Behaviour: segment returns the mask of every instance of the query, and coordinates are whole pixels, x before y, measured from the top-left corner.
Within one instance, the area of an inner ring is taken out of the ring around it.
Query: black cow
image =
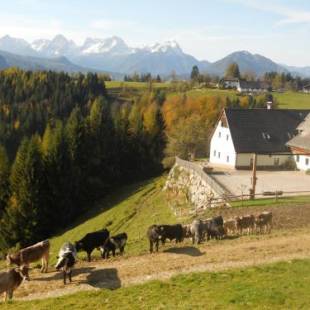
[[[210,220],[209,221],[207,225],[207,240],[210,240],[211,238],[222,239],[225,234],[224,228],[224,224],[223,217],[222,216],[219,216],[215,217]]]
[[[127,241],[128,237],[126,233],[121,233],[119,234],[111,237],[107,239],[104,245],[100,247],[102,256],[102,258],[109,258],[109,254],[111,250],[112,252],[113,257],[115,257],[115,253],[118,248],[120,250],[120,254],[123,255],[125,246]]]
[[[177,242],[175,243],[182,242],[184,238],[183,229],[181,224],[176,224],[174,225],[158,225],[160,237],[162,244],[165,244],[166,239],[169,239],[170,241],[174,240]]]
[[[109,232],[106,228],[102,230],[91,233],[86,234],[82,239],[76,242],[75,243],[75,247],[77,251],[81,251],[82,250],[86,251],[89,263],[91,260],[91,254],[94,249],[104,245],[106,241],[109,237]]]
[[[153,251],[153,246],[155,243],[156,249],[157,253],[158,252],[159,242],[160,238],[161,238],[159,226],[157,225],[153,225],[149,227],[147,231],[147,236],[149,240],[150,246],[150,253],[154,252]]]
[[[56,270],[58,271],[62,269],[63,271],[63,279],[65,285],[66,283],[66,277],[68,276],[70,282],[72,282],[72,270],[76,262],[76,256],[77,254],[74,245],[69,242],[66,242],[61,248],[57,257],[58,259],[56,266]]]

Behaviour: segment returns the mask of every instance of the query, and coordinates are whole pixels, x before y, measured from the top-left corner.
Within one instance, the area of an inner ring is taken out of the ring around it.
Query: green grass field
[[[83,218],[66,231],[51,239],[51,264],[55,263],[57,254],[59,249],[64,242],[69,241],[73,242],[78,240],[83,237],[86,233],[95,231],[107,227],[112,234],[126,231],[129,237],[126,249],[126,255],[134,255],[148,252],[148,246],[146,238],[146,232],[148,227],[153,224],[160,223],[175,223],[176,219],[169,207],[168,208],[162,188],[166,177],[160,177],[158,178],[124,187],[108,196],[99,203],[89,214],[83,215]],[[99,252],[95,250],[92,256],[100,256]],[[84,253],[80,252],[79,257],[86,257]]]
[[[310,109],[310,94],[295,92],[275,93],[277,92],[273,93],[274,98],[276,98],[279,104],[279,107],[283,109]]]
[[[106,81],[105,84],[107,89],[120,88],[126,87],[124,88],[146,89],[149,87],[149,83],[143,82],[133,82],[115,81]],[[167,88],[171,86],[170,83],[166,83],[164,82],[160,83],[154,82],[153,84],[152,82],[152,87],[157,88]]]
[[[95,292],[81,292],[71,295],[57,298],[24,302],[12,302],[6,305],[2,304],[1,309],[6,310],[51,309],[55,310],[60,309],[179,309],[310,309],[310,296],[309,292],[310,282],[310,260],[295,260],[292,261],[263,266],[223,272],[211,273],[196,273],[185,275],[180,275],[167,281],[154,281],[144,284],[112,290],[103,289]]]
[[[254,200],[236,201],[232,202],[231,205],[233,207],[252,207],[259,206],[263,207],[272,206],[281,206],[290,204],[292,205],[305,204],[309,204],[310,202],[310,196],[299,196],[295,197],[287,197],[269,198],[256,199]]]
[[[310,95],[302,93],[296,92],[286,92],[282,93],[274,92],[272,94],[277,101],[280,109],[310,109]],[[232,99],[237,97],[237,92],[233,90],[208,89],[197,89],[195,90],[191,90],[187,92],[188,95],[197,98],[200,96],[214,96],[229,97]],[[176,93],[172,93],[172,95],[176,95]]]

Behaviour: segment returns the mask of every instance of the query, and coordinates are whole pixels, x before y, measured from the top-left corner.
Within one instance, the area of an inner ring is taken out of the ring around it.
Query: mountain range
[[[82,45],[78,45],[73,41],[66,38],[62,35],[55,36],[52,40],[42,39],[36,40],[30,43],[23,39],[14,38],[7,35],[0,39],[0,69],[12,66],[20,67],[24,69],[39,70],[51,70],[73,72],[84,72],[89,71],[106,72],[110,73],[114,77],[135,72],[157,74],[164,76],[168,76],[173,72],[181,76],[189,76],[191,70],[194,65],[198,66],[201,72],[206,72],[210,74],[222,76],[230,63],[234,62],[238,63],[241,72],[252,72],[259,76],[267,72],[273,71],[280,72],[288,72],[305,77],[310,77],[310,67],[292,67],[277,63],[263,56],[256,54],[252,54],[246,51],[241,51],[235,52],[215,62],[201,61],[190,55],[184,52],[176,41],[168,41],[138,48],[128,46],[122,38],[115,36],[104,39],[92,38],[87,38]]]

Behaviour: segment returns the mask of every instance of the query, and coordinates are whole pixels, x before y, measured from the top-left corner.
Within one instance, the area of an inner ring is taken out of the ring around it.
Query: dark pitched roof
[[[294,137],[297,133],[296,129],[298,126],[310,112],[310,110],[284,110],[276,109],[272,110],[262,109],[225,109],[225,113],[230,130],[236,153],[255,153],[260,154],[283,153],[290,153],[289,149],[286,143]]]
[[[268,89],[269,87],[269,85],[265,83],[258,81],[250,81],[240,80],[240,87],[244,89]]]

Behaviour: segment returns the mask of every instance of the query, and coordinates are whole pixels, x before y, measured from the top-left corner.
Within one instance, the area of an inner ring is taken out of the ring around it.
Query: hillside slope
[[[148,251],[148,245],[145,237],[147,228],[152,224],[161,223],[173,223],[177,220],[166,204],[165,197],[162,192],[164,177],[154,179],[125,187],[110,195],[102,201],[88,214],[84,215],[79,224],[79,221],[63,234],[51,239],[52,248],[51,249],[51,262],[54,263],[59,249],[64,242],[69,241],[73,242],[78,240],[83,237],[86,233],[98,230],[107,227],[112,234],[126,231],[129,237],[126,253],[132,255],[144,253]],[[99,252],[95,250],[93,256],[98,257],[100,256]],[[80,253],[80,257],[85,258],[84,253]]]

